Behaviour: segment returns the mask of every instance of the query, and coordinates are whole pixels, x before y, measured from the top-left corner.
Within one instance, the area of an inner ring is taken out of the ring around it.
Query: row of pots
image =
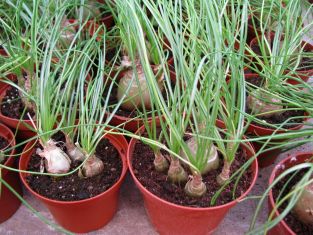
[[[196,208],[176,205],[166,201],[156,196],[145,188],[136,177],[132,165],[132,158],[135,146],[138,140],[132,139],[128,145],[126,139],[121,135],[114,135],[110,134],[105,137],[111,142],[118,151],[123,163],[123,168],[122,173],[118,181],[108,190],[92,198],[78,201],[71,201],[67,202],[54,200],[49,199],[40,195],[31,189],[26,180],[27,173],[20,173],[21,180],[27,189],[48,208],[55,219],[61,226],[70,231],[80,233],[87,232],[101,228],[111,220],[117,210],[118,204],[118,193],[128,168],[136,184],[143,196],[146,209],[151,222],[160,234],[210,234],[216,229],[227,213],[229,209],[233,207],[250,192],[256,181],[258,173],[258,164],[255,158],[250,167],[252,171],[252,182],[248,190],[235,200],[224,205],[204,208]],[[13,215],[21,203],[17,197],[2,184],[2,191],[0,202],[1,209],[0,216],[0,222],[4,221]],[[2,179],[12,186],[16,192],[22,195],[22,189],[16,172],[6,170],[2,168]],[[25,147],[19,162],[19,170],[26,170],[32,153],[36,150],[32,147],[35,141],[31,141]],[[302,163],[313,155],[311,154],[299,154],[296,161],[291,160],[295,156],[290,156],[281,162],[280,165],[285,165],[285,170],[296,164]],[[0,136],[8,140],[11,146],[15,146],[15,141],[14,136],[11,130],[2,124],[0,124]],[[278,225],[271,230],[271,234],[294,234],[283,220]],[[14,150],[12,150],[11,155],[6,161],[4,165],[8,167],[14,167]],[[281,168],[275,167],[270,179],[270,184],[282,172]],[[254,156],[253,148],[243,145],[247,153],[247,157],[250,158]],[[269,204],[271,209],[275,208],[275,202],[271,191],[269,199]],[[139,131],[141,134],[144,130],[143,126]],[[278,216],[278,210],[275,215]]]

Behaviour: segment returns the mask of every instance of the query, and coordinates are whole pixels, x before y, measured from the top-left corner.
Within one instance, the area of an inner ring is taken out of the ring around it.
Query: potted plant
[[[239,88],[238,97],[243,95],[244,86],[240,86],[243,80],[243,63],[239,57],[227,56],[228,63],[222,63],[225,45],[220,45],[212,55],[203,57],[201,50],[193,50],[202,44],[213,43],[215,38],[220,43],[223,32],[216,30],[211,38],[206,41],[187,39],[182,35],[180,39],[184,44],[176,43],[169,38],[170,42],[173,47],[173,53],[178,55],[182,48],[186,46],[186,50],[175,67],[177,78],[175,88],[166,87],[170,98],[168,104],[160,95],[160,89],[154,77],[147,59],[145,46],[138,47],[140,57],[144,69],[150,71],[146,78],[152,88],[151,96],[157,112],[164,116],[158,120],[144,121],[145,125],[133,136],[128,149],[128,162],[131,174],[137,186],[143,195],[148,216],[158,232],[164,234],[180,234],[184,233],[201,234],[213,233],[229,209],[233,206],[251,190],[257,173],[257,163],[253,156],[253,150],[243,137],[243,114],[236,109],[232,109],[232,116],[223,115],[229,129],[223,130],[215,126],[218,114],[223,109],[221,97],[226,96],[230,106],[234,104],[233,96]],[[151,14],[170,29],[170,22],[162,19],[169,19],[170,12],[159,12],[158,8],[146,4]],[[232,64],[231,73],[242,79],[233,81],[233,85],[230,93],[223,89],[227,87],[225,70]],[[132,1],[128,1],[128,5],[116,4],[120,12],[126,12],[136,19],[136,15]],[[202,1],[202,14],[213,12],[217,2]],[[134,39],[142,38],[142,32],[133,30]],[[223,22],[214,17],[212,28],[218,29],[218,23]],[[241,100],[234,105],[241,111],[244,106]],[[130,29],[134,29],[139,26],[134,22],[130,22]],[[238,191],[232,186],[241,184],[245,186]],[[200,21],[193,25],[205,25],[206,20],[202,18],[204,22]],[[190,20],[199,19],[194,15],[189,15]],[[231,192],[226,200],[226,191]],[[185,66],[187,60],[194,60]],[[203,30],[203,38],[207,35]],[[141,40],[136,40],[138,45]],[[165,4],[164,9],[168,9]],[[235,163],[240,159],[240,163]]]
[[[110,118],[105,116],[107,108],[107,100],[102,101],[102,94],[105,88],[103,77],[105,53],[100,49],[100,44],[94,37],[79,47],[69,49],[66,53],[67,60],[58,62],[53,67],[51,64],[52,48],[48,48],[43,59],[40,75],[35,81],[37,85],[35,97],[36,111],[35,120],[30,120],[39,138],[29,142],[25,147],[21,156],[19,167],[21,179],[26,188],[38,199],[46,205],[58,223],[67,230],[81,233],[99,229],[111,220],[117,209],[118,192],[127,170],[126,160],[125,156],[127,143],[124,137],[116,134],[111,130],[106,130]],[[91,62],[97,55],[100,67],[94,78],[86,83],[85,78],[91,66]],[[52,35],[50,39],[54,45],[59,40]],[[70,59],[75,55],[75,60]]]
[[[268,188],[264,192],[259,202],[251,223],[249,232],[246,234],[254,234],[260,232],[270,234],[310,234],[312,230],[311,223],[310,204],[311,200],[312,168],[312,153],[308,152],[302,152],[298,153],[292,154],[278,163],[274,168],[270,176]],[[261,206],[266,201],[268,201],[269,211],[269,218],[261,225],[256,228],[256,219],[260,211]],[[312,129],[311,128],[298,134],[298,137],[312,133]],[[309,140],[299,139],[296,142],[300,144],[306,143]],[[294,146],[295,142],[294,143],[289,143],[288,146]]]
[[[120,107],[116,112],[111,122],[112,125],[123,125],[123,129],[135,132],[142,124],[142,119],[149,117],[149,119],[157,118],[157,115],[153,109],[153,102],[150,98],[150,89],[146,80],[146,76],[147,70],[144,69],[138,53],[136,42],[132,37],[128,30],[126,15],[119,13],[116,21],[120,40],[115,38],[117,31],[113,30],[109,32],[109,37],[117,41],[115,42],[109,41],[109,48],[112,48],[115,53],[113,58],[106,59],[107,65],[117,68],[113,71],[110,71],[106,79],[112,79],[113,89],[111,93],[110,103],[112,110],[122,100]],[[167,52],[163,50],[163,43],[156,34],[152,24],[142,21],[141,26],[145,28],[145,33],[142,43],[146,44],[150,52],[148,60],[152,70],[155,75],[155,79],[158,81],[159,87],[163,90],[164,83],[169,82],[174,86],[175,84],[175,73],[171,70],[169,74],[164,74],[164,69],[161,65],[162,59],[168,56]],[[121,48],[116,50],[116,43],[121,45]],[[109,49],[107,54],[112,54],[111,49]],[[167,59],[167,63],[169,63],[169,59]],[[138,77],[134,76],[138,73]]]
[[[263,33],[257,36],[251,41],[249,49],[252,62],[248,67],[254,72],[260,74],[264,74],[267,76],[275,76],[279,77],[283,75],[289,76],[288,83],[297,84],[302,80],[306,82],[312,73],[312,62],[310,58],[312,57],[312,46],[308,41],[303,41],[303,37],[310,29],[312,24],[304,22],[302,15],[301,7],[299,1],[290,1],[285,7],[283,12],[280,13],[281,20],[276,22],[280,22],[275,32],[268,32],[262,31]],[[307,15],[309,14],[309,9],[302,14]],[[303,25],[303,27],[299,27],[299,25]]]

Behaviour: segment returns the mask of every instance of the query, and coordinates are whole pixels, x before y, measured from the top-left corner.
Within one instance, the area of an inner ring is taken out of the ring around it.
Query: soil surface
[[[77,201],[93,197],[107,190],[115,184],[121,176],[122,170],[122,162],[116,149],[107,139],[103,139],[98,145],[96,151],[96,156],[102,160],[104,164],[104,171],[100,174],[90,178],[80,178],[77,172],[67,176],[61,177],[53,177],[41,175],[30,175],[26,177],[26,179],[32,189],[41,195],[51,199],[63,201]],[[41,157],[34,153],[29,161],[27,170],[31,171],[40,172],[40,167]],[[71,163],[71,170],[76,168],[82,163],[76,161]],[[60,136],[58,139],[62,139]]]
[[[32,116],[36,115],[35,114],[32,110],[26,109],[28,110],[25,110],[25,106],[21,99],[20,95],[17,88],[11,87],[9,87],[6,91],[6,93],[2,100],[1,105],[1,113],[5,116],[16,119],[30,120],[27,114],[28,112]]]
[[[274,186],[273,191],[273,195],[275,202],[281,192],[282,194],[280,198],[281,198],[285,197],[292,189],[301,179],[305,173],[305,170],[303,170],[299,172],[293,177],[290,176],[292,175],[289,175],[285,177]],[[313,227],[305,224],[300,221],[292,212],[288,213],[284,220],[289,227],[298,235],[304,235],[313,234]],[[284,202],[278,209],[279,212],[281,212],[287,207],[288,203],[289,202]],[[285,190],[282,189],[286,186]],[[288,183],[289,179],[291,181]]]
[[[8,140],[0,136],[0,151],[3,151],[8,148],[10,143],[9,142]],[[5,157],[2,159],[0,155],[0,164],[4,163],[6,159],[6,157]]]
[[[145,188],[155,195],[167,201],[180,205],[192,207],[209,207],[213,196],[220,188],[216,181],[216,177],[220,174],[223,166],[222,156],[220,154],[220,167],[216,170],[214,170],[203,176],[203,181],[206,185],[208,190],[204,196],[200,198],[193,198],[186,195],[184,191],[184,185],[179,185],[171,183],[168,178],[166,172],[159,172],[155,170],[153,165],[154,155],[152,150],[149,146],[137,141],[134,152],[132,162],[134,172],[137,178]],[[238,198],[251,186],[253,173],[249,168],[243,175],[235,191],[235,197]],[[215,205],[222,205],[227,203],[233,201],[232,193],[234,188],[234,181],[232,181],[224,190],[218,198]],[[231,174],[240,168],[245,162],[246,151],[239,149],[231,168]],[[184,166],[185,170],[191,175],[189,168]]]
[[[300,124],[298,123],[303,123],[303,118],[301,117],[306,115],[304,110],[287,110],[285,111],[270,117],[260,117],[261,120],[266,121],[264,125],[258,122],[251,122],[256,125],[261,126],[268,128],[272,128],[265,124],[267,123],[272,124],[280,124],[284,122],[288,119],[292,117],[293,119],[292,119],[282,127],[287,129],[295,127],[295,126]],[[259,87],[263,85],[264,80],[260,77],[254,77],[252,78],[246,79],[247,82]],[[252,113],[250,109],[246,106],[246,112],[250,114]],[[300,117],[298,118],[294,118],[295,117]]]

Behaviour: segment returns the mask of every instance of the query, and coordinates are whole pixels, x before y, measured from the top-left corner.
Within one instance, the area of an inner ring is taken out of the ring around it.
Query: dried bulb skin
[[[191,197],[201,197],[206,193],[207,189],[206,185],[204,183],[200,174],[198,174],[196,175],[191,177],[191,178],[186,184],[184,189],[186,194]]]
[[[278,115],[283,112],[283,110],[282,112],[283,106],[279,103],[281,103],[281,100],[277,98],[271,97],[271,95],[263,92],[259,89],[255,89],[247,98],[247,106],[251,111],[252,114],[257,114],[259,118],[260,117],[269,117],[273,116]]]
[[[313,226],[313,182],[305,187],[300,197],[296,203],[292,211],[298,218],[300,220],[304,223],[309,225],[312,226]]]
[[[82,174],[79,176],[89,178],[97,175],[103,172],[104,168],[104,165],[102,161],[94,155],[93,155],[89,157],[83,166],[80,173]]]
[[[188,177],[187,173],[185,171],[181,165],[178,159],[174,158],[172,158],[168,172],[168,176],[170,180],[174,183],[183,183],[187,181]]]
[[[167,170],[169,166],[167,159],[166,159],[160,151],[158,151],[153,154],[155,154],[154,165],[155,169],[160,172],[163,172]]]
[[[65,152],[58,147],[57,147],[55,142],[53,140],[49,140],[45,146],[43,146],[43,150],[42,151],[38,149],[37,154],[45,159],[45,167],[48,173],[59,174],[67,173],[70,169],[71,160],[70,159]]]
[[[206,165],[200,173],[203,175],[209,172],[218,168],[219,166],[219,160],[218,153],[217,149],[213,143],[211,146],[212,147],[209,147],[205,153],[207,156],[207,163]],[[186,143],[187,145],[192,155],[192,156],[196,156],[197,151],[198,147],[196,140],[196,138],[192,137],[186,141]],[[188,158],[186,154],[181,149],[180,156],[182,157],[187,160],[188,160]]]
[[[229,181],[230,175],[230,170],[231,164],[225,160],[224,159],[224,163],[222,171],[217,177],[217,183],[222,186],[222,184],[223,186],[228,179]]]
[[[35,80],[35,75],[33,72],[32,76],[29,71],[24,71],[22,76],[18,78],[18,83],[19,87],[20,87],[24,88],[27,93],[30,94],[31,94],[31,88],[32,80]],[[19,89],[18,90],[19,94],[22,100],[22,101],[27,109],[31,110],[35,110],[35,106],[33,102],[31,102],[25,94]]]
[[[72,143],[72,141],[67,134],[64,134],[65,136],[66,141],[65,144],[67,151],[68,156],[70,157],[72,161],[84,161],[86,157],[82,150],[81,150],[79,146],[76,146],[76,145]]]
[[[151,98],[146,77],[145,76],[143,69],[139,61],[136,65],[136,72],[130,66],[123,75],[123,76],[120,80],[118,85],[117,98],[120,101],[126,93],[125,98],[121,105],[123,109],[131,111],[135,109],[142,109],[144,105],[145,109],[151,109]],[[162,73],[162,78],[158,80],[158,86],[160,90],[163,90],[163,85],[162,81],[164,77]],[[129,66],[128,61],[122,61],[122,64]],[[138,74],[138,77],[135,75]]]

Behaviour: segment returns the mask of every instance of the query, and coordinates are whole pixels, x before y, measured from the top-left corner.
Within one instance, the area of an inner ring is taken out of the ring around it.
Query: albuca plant
[[[282,94],[291,93],[296,89],[288,85],[290,80],[294,80],[306,87],[308,86],[301,80],[301,76],[307,76],[305,71],[310,69],[312,65],[310,59],[312,52],[305,49],[308,43],[303,42],[303,37],[310,28],[312,24],[305,25],[303,21],[301,9],[300,5],[300,1],[288,1],[282,6],[280,6],[279,19],[274,33],[267,34],[261,26],[262,33],[256,38],[248,49],[255,61],[251,68],[259,75],[259,80],[258,84],[252,84],[250,89],[251,91],[247,98],[247,108],[255,115],[260,118],[268,118],[277,116],[291,108],[297,108],[296,104],[290,100],[285,98]],[[275,7],[275,1],[269,1],[266,6],[271,9]],[[305,15],[309,14],[307,10]],[[261,6],[265,5],[264,1]]]
[[[168,97],[168,103],[160,96],[161,90],[155,80],[155,76],[149,67],[147,50],[144,44],[140,44],[144,38],[144,34],[140,27],[139,21],[135,22],[131,32],[135,42],[137,42],[139,55],[145,70],[150,71],[146,78],[149,84],[150,97],[154,102],[156,110],[164,116],[160,121],[160,139],[154,137],[155,123],[146,123],[145,127],[149,138],[154,136],[153,141],[141,137],[144,142],[152,145],[161,140],[166,143],[166,148],[161,143],[152,148],[155,156],[154,165],[156,170],[166,172],[171,182],[178,184],[185,184],[185,193],[192,197],[201,197],[207,192],[207,187],[202,180],[202,176],[219,167],[219,151],[224,156],[223,170],[216,180],[222,186],[230,180],[230,168],[242,138],[243,131],[244,91],[243,72],[243,63],[241,59],[242,54],[236,57],[234,47],[235,42],[234,35],[242,39],[245,35],[245,25],[243,24],[237,29],[228,20],[227,25],[229,33],[227,37],[228,43],[220,39],[226,36],[222,26],[227,15],[225,8],[218,6],[216,2],[209,2],[201,1],[196,7],[191,3],[184,2],[176,6],[160,1],[157,5],[144,0],[144,3],[168,40],[172,48],[174,57],[177,55],[177,63],[175,63],[176,83],[175,87],[166,86]],[[228,103],[226,104],[233,113],[224,113],[222,117],[230,129],[222,134],[215,124],[220,112],[226,107],[223,103],[223,89],[229,89],[230,95],[226,97]],[[226,76],[229,70],[239,78],[233,80],[230,88],[227,87]],[[247,2],[243,1],[243,9],[236,8],[236,18],[241,14],[247,15]],[[130,1],[128,9],[135,9],[141,7]],[[184,6],[187,10],[182,18],[181,10]],[[165,148],[168,153],[161,152],[161,157],[159,148]],[[199,18],[198,15],[207,15],[207,18]],[[221,9],[225,10],[220,14],[216,13]],[[169,73],[164,64],[165,74]],[[132,10],[133,18],[135,18],[135,10]],[[243,53],[244,47],[240,47],[240,52]],[[188,31],[188,36],[182,33]],[[188,174],[192,175],[188,181]],[[189,165],[190,171],[186,170]],[[176,25],[171,25],[173,21]],[[237,107],[236,111],[232,107]]]

